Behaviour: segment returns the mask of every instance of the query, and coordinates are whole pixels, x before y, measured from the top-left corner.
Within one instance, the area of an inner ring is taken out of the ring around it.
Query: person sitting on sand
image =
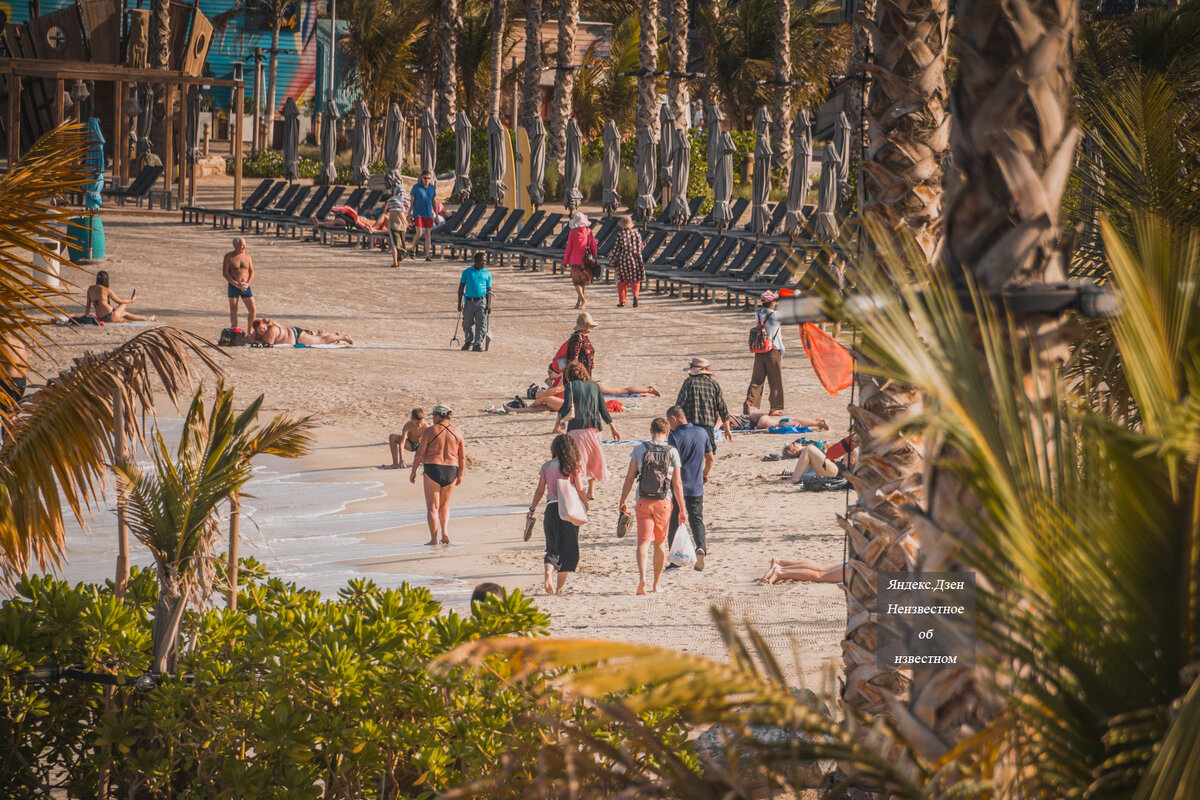
[[[253,322],[249,342],[274,346],[300,345],[307,346],[341,344],[354,345],[350,336],[335,332],[330,332],[319,329],[315,331],[292,326],[283,326],[268,318],[258,318]]]
[[[393,463],[380,467],[386,469],[406,468],[403,452],[406,449],[413,453],[417,451],[422,434],[427,426],[423,409],[415,408],[411,411],[410,419],[403,427],[399,434],[389,434],[388,443]]]
[[[427,509],[427,521],[431,536],[430,545],[438,544],[439,531],[441,544],[451,544],[448,534],[449,504],[454,487],[461,484],[466,464],[465,443],[461,434],[450,422],[452,410],[448,405],[438,404],[432,410],[433,424],[425,429],[411,467],[410,482],[415,483],[418,467],[424,465],[423,487]]]
[[[156,316],[144,316],[131,313],[124,308],[135,301],[137,290],[133,289],[129,300],[121,300],[109,287],[109,276],[106,270],[97,271],[94,285],[88,287],[86,295],[85,315],[93,313],[100,323],[115,323],[156,321]]]
[[[843,478],[848,470],[848,464],[854,448],[851,439],[847,438],[836,443],[826,451],[813,444],[799,444],[798,461],[787,481],[794,485],[802,483],[806,471],[810,469],[819,478]]]

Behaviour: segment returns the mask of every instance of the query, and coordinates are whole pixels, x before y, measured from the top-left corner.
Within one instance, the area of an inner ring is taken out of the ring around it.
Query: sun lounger
[[[276,196],[271,204],[263,208],[249,211],[229,211],[221,216],[229,223],[236,219],[241,230],[245,232],[255,219],[266,214],[274,213],[280,216],[284,213],[302,187],[297,184],[286,186],[284,191]]]
[[[101,194],[116,200],[119,205],[124,206],[127,200],[135,200],[140,207],[142,200],[147,199],[156,182],[163,172],[163,167],[159,165],[143,167],[138,174],[129,185],[125,187],[113,186],[109,188],[102,189]]]
[[[255,233],[263,232],[275,220],[292,217],[298,215],[302,204],[307,198],[311,190],[312,186],[298,186],[297,190],[287,202],[282,209],[276,208],[269,209],[259,214],[244,218],[242,222],[244,230],[247,226],[252,225]]]
[[[489,207],[483,203],[474,203],[467,210],[452,226],[449,222],[444,228],[432,232],[432,247],[435,255],[440,244],[443,248],[443,252],[458,237],[467,235],[473,230],[488,211]]]
[[[442,237],[443,248],[449,248],[452,259],[457,256],[460,250],[464,251],[473,243],[479,241],[481,237],[486,238],[492,236],[510,214],[509,208],[497,207],[491,211],[477,231],[473,234],[468,230],[462,230],[457,235]]]
[[[767,269],[755,279],[741,282],[715,283],[712,289],[726,291],[726,305],[732,305],[734,298],[743,298],[750,302],[768,288],[773,289],[785,288],[802,280],[811,265],[811,259],[805,259],[801,251],[779,250],[776,258]]]
[[[748,199],[743,198],[739,198],[732,201],[730,205],[731,218],[730,223],[725,230],[730,231],[736,230],[741,219],[750,204]],[[709,228],[715,230],[715,226],[711,212],[701,222],[699,227]]]
[[[323,205],[329,193],[331,187],[327,185],[319,185],[312,191],[303,207],[289,215],[273,215],[262,220],[264,231],[267,225],[274,226],[276,236],[279,236],[282,225],[298,219],[311,219]]]
[[[223,212],[229,209],[217,209],[191,205],[181,207],[181,222],[203,224],[208,214],[214,214]],[[249,210],[255,207],[266,193],[270,190],[274,183],[272,179],[268,178],[262,180],[259,184],[242,203],[242,210]]]
[[[738,241],[729,237],[710,237],[704,251],[689,268],[667,270],[656,268],[647,270],[647,279],[654,279],[654,290],[656,294],[666,287],[673,292],[676,286],[684,282],[688,275],[711,274],[726,268],[728,261],[737,248]]]
[[[665,248],[658,258],[651,262],[645,264],[647,277],[654,276],[658,278],[676,272],[684,270],[692,259],[706,242],[706,237],[698,233],[683,231],[685,238],[672,252],[669,248]]]
[[[312,229],[314,217],[317,221],[328,221],[333,207],[342,205],[341,200],[346,187],[337,185],[320,187],[328,189],[323,198],[312,213],[306,216],[299,214],[288,218],[281,217],[274,220],[276,236],[280,235],[285,228],[294,239],[297,229]]]
[[[259,198],[251,207],[247,207],[243,203],[243,208],[238,210],[230,209],[212,210],[212,224],[214,228],[219,227],[228,228],[237,215],[260,212],[270,207],[276,202],[287,187],[287,181],[275,181]]]

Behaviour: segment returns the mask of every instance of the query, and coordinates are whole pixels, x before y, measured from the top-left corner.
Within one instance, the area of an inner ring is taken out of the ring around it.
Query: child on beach
[[[566,434],[559,434],[551,441],[551,459],[543,464],[539,473],[539,480],[526,518],[532,523],[538,505],[544,494],[547,499],[543,521],[545,538],[544,573],[544,587],[547,595],[562,594],[569,573],[576,571],[579,558],[579,527],[562,519],[559,514],[558,481],[564,479],[569,480],[587,507],[582,480],[583,474],[579,451],[574,440]],[[533,529],[527,525],[527,536]],[[551,580],[556,571],[556,581]]]
[[[389,434],[388,443],[393,463],[380,466],[384,469],[394,469],[407,467],[403,453],[405,449],[413,453],[417,451],[422,434],[427,426],[423,409],[414,407],[411,412],[410,419],[403,427],[399,434]]]

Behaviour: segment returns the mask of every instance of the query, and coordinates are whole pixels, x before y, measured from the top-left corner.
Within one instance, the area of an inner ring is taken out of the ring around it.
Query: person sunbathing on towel
[[[845,563],[821,564],[806,558],[791,560],[772,558],[767,571],[761,579],[768,584],[772,584],[787,580],[823,583],[840,583],[849,572]],[[916,563],[918,544],[914,534],[910,533],[901,539],[899,543],[905,553],[910,564]]]
[[[827,423],[823,418],[803,419],[795,417],[787,418],[756,411],[752,411],[747,415],[732,414],[730,418],[731,429],[745,431],[758,429],[763,430],[780,425],[786,419],[789,426],[806,427],[815,430],[828,431],[829,427]]]
[[[340,333],[321,330],[314,331],[293,326],[283,326],[273,320],[259,317],[254,321],[250,337],[252,343],[264,344],[273,346],[302,345],[306,346],[340,344],[354,345],[353,340],[348,336]]]
[[[547,387],[538,387],[534,398],[530,399],[517,396],[507,404],[509,411],[517,413],[548,411],[558,412],[562,405],[564,392],[560,374],[548,369]],[[653,386],[612,386],[598,382],[602,393],[606,395],[640,395],[661,396],[661,392]]]

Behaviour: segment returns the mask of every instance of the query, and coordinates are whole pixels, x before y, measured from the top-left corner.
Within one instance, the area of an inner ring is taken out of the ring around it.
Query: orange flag
[[[803,323],[799,328],[805,351],[823,387],[832,395],[836,395],[840,391],[850,387],[853,379],[853,358],[848,350],[814,323]]]

